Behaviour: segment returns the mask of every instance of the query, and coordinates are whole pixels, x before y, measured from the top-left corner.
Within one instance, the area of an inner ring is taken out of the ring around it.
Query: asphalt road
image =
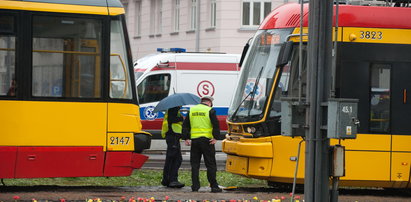
[[[165,202],[163,201],[174,202],[180,201],[185,202],[190,200],[201,201],[205,200],[222,202],[223,200],[227,202],[233,200],[237,202],[241,201],[258,202],[262,200],[268,201],[272,201],[277,198],[283,198],[280,202],[290,202],[290,197],[289,192],[272,188],[261,187],[245,188],[241,188],[225,190],[221,193],[210,193],[209,187],[201,187],[199,192],[192,192],[188,186],[180,189],[170,188],[160,186],[152,187],[141,186],[137,187],[116,187],[104,186],[106,187],[96,186],[92,187],[86,186],[28,186],[22,187],[10,186],[0,187],[0,201],[3,202],[9,201],[20,202],[24,201],[31,202],[37,201],[38,202],[87,201],[105,201],[135,201],[142,202]],[[411,196],[408,191],[400,190],[366,189],[352,190],[340,190],[339,202],[407,202],[411,201]],[[297,191],[296,196],[300,197],[300,202],[303,201],[304,196],[302,191]]]
[[[142,154],[149,156],[149,158],[142,168],[145,169],[163,169],[166,153],[166,147],[165,140],[154,140],[153,139],[152,144],[150,149],[143,152],[145,153]],[[225,164],[227,155],[225,153],[221,152],[221,141],[218,141],[216,145],[216,152],[217,170],[225,170]],[[182,149],[182,153],[183,161],[181,167],[181,169],[190,169],[190,161],[189,163],[190,155],[190,151],[189,153],[190,148],[189,146],[185,146],[183,142],[181,143]],[[202,160],[200,169],[205,169],[204,160]]]
[[[144,154],[149,156],[149,158],[143,166],[142,169],[162,169],[164,165],[165,157],[165,151],[164,153]],[[221,152],[217,152],[216,154],[217,166],[217,170],[225,170],[226,154]],[[180,168],[183,169],[191,169],[189,160],[190,156],[189,157],[189,152],[182,152],[183,160],[182,164]],[[200,169],[205,169],[204,160],[202,160]]]

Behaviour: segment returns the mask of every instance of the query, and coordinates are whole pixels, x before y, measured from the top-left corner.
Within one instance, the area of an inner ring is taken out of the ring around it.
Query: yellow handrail
[[[128,72],[126,68],[125,63],[120,54],[113,53],[109,55],[112,56],[117,56],[119,59],[122,65],[123,70],[124,72],[125,78],[124,80],[120,79],[111,79],[111,71],[110,74],[110,81],[123,81],[125,82],[125,87],[123,91],[123,98],[127,97],[126,96],[128,85],[128,81],[129,77],[128,76]],[[111,82],[110,83],[110,90],[111,88]]]

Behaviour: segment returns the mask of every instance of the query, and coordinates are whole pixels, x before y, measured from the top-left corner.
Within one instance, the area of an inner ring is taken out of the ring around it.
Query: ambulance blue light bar
[[[157,52],[175,52],[177,53],[186,52],[186,49],[182,48],[157,48]]]

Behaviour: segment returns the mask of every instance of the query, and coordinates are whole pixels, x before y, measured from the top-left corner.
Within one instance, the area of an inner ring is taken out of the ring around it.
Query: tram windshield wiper
[[[250,103],[248,107],[248,113],[247,117],[250,117],[251,110],[253,105],[255,101],[254,99],[256,90],[258,89],[258,85],[264,68],[264,66],[262,66],[257,77],[252,91]]]
[[[253,88],[239,104],[234,112],[232,116],[233,118],[233,120],[237,120],[236,117],[237,114],[241,106],[250,95],[253,96],[250,98],[254,101],[251,103],[255,103],[254,102],[255,93],[258,87],[259,82],[262,72],[264,68],[264,66],[262,66],[256,79],[256,81],[253,87]],[[248,118],[250,115],[251,107],[249,107]]]

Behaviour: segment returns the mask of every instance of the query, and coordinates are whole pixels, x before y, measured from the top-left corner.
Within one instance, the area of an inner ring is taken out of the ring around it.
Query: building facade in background
[[[155,52],[157,48],[184,48],[191,52],[210,52],[241,53],[244,45],[253,36],[259,25],[267,14],[276,7],[288,1],[289,0],[121,0],[126,10],[126,18],[133,56],[134,60]]]

